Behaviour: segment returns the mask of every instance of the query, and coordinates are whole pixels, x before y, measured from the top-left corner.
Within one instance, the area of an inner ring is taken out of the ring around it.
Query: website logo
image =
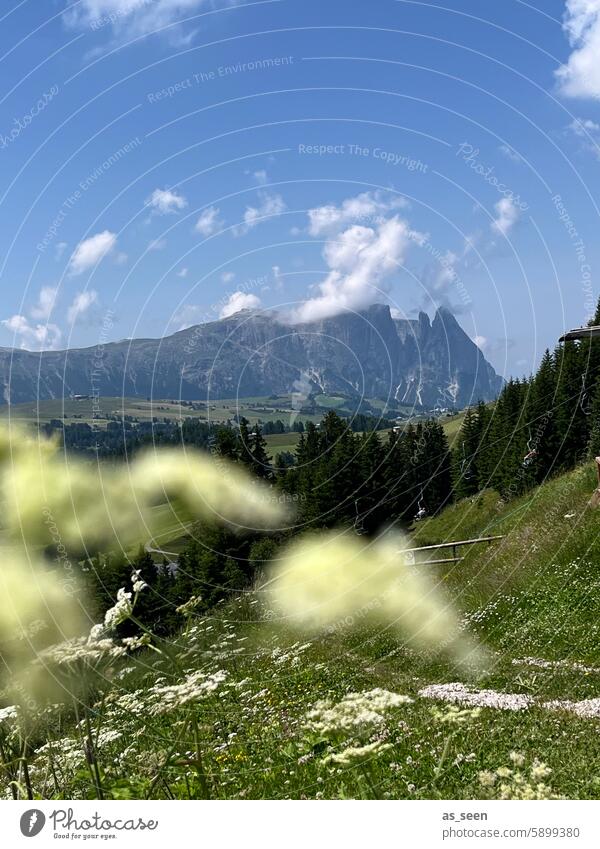
[[[20,828],[23,835],[27,837],[33,837],[39,834],[42,830],[45,824],[46,818],[44,813],[38,809],[31,809],[24,812],[20,819]]]

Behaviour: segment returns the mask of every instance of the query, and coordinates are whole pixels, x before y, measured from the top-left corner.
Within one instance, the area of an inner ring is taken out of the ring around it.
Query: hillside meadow
[[[498,544],[470,548],[461,563],[418,566],[459,613],[462,630],[487,649],[485,665],[471,672],[445,652],[413,647],[391,619],[383,626],[370,602],[316,632],[292,626],[274,606],[266,573],[251,589],[219,604],[209,615],[200,615],[194,598],[180,608],[181,630],[169,641],[145,631],[130,643],[115,639],[106,651],[65,653],[59,664],[73,698],[48,705],[2,710],[1,749],[4,795],[40,798],[597,798],[600,782],[600,745],[596,731],[600,712],[598,513],[586,506],[595,483],[592,465],[584,465],[507,504],[492,490],[454,504],[435,518],[419,523],[410,545],[423,545],[490,534],[505,535]],[[126,587],[113,617],[135,617],[136,590]],[[85,670],[85,689],[72,686]]]

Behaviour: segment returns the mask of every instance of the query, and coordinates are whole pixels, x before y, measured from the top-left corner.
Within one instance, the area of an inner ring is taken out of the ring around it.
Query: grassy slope
[[[484,708],[479,716],[455,727],[435,720],[433,702],[417,697],[418,689],[429,684],[466,680],[448,659],[408,650],[393,631],[366,624],[340,627],[330,634],[308,639],[277,621],[260,591],[221,606],[191,634],[182,635],[180,646],[186,669],[226,670],[230,682],[195,708],[211,794],[221,797],[269,798],[302,797],[482,798],[477,772],[508,765],[511,750],[523,752],[529,765],[538,757],[554,770],[548,781],[555,792],[574,798],[597,798],[600,792],[600,742],[597,719],[585,719],[535,706],[520,712]],[[450,568],[429,566],[464,613],[470,628],[491,650],[488,671],[473,685],[545,699],[556,698],[579,700],[600,695],[600,649],[598,638],[600,603],[600,513],[585,508],[596,480],[590,465],[549,482],[526,497],[503,505],[493,491],[458,504],[419,526],[413,541],[423,544],[494,533],[507,535],[498,546],[470,551],[463,562]],[[329,734],[318,746],[302,729],[303,717],[319,698],[341,698],[347,691],[383,687],[416,698],[389,719],[382,734],[392,748],[362,766],[333,766],[324,762],[322,747],[341,742]],[[117,741],[100,752],[109,795],[145,795],[163,754],[173,742],[174,716],[150,720],[142,708],[139,716],[127,709],[99,721],[102,727],[120,728],[133,746],[124,763],[117,760],[123,745]],[[117,685],[118,691],[143,693],[157,671],[170,676],[173,666],[149,653],[126,663],[128,671]],[[165,781],[155,787],[155,795],[195,796],[201,792],[193,771],[172,763],[165,771]],[[544,659],[586,663],[597,670],[541,668],[511,662],[529,655]],[[71,782],[67,795],[88,792],[81,776]],[[186,734],[179,747],[184,752],[194,745]]]

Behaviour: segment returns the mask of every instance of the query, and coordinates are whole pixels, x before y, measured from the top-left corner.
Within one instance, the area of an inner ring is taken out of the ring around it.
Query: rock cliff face
[[[190,328],[161,339],[139,339],[68,351],[32,352],[0,348],[0,370],[4,402],[15,403],[81,394],[193,399],[259,396],[292,392],[318,392],[388,399],[392,402],[422,406],[426,408],[456,406],[496,398],[503,382],[449,311],[440,308],[432,321],[422,312],[417,320],[393,320],[387,305],[374,305],[360,314],[348,313],[311,324],[289,326],[272,313],[243,311],[228,318]]]

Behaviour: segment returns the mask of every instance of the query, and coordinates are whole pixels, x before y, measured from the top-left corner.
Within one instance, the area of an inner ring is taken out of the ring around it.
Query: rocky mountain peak
[[[489,401],[497,395],[503,382],[449,311],[439,308],[432,322],[424,311],[415,319],[392,319],[388,304],[375,304],[360,312],[348,312],[316,322],[292,326],[274,312],[246,310],[223,319],[195,326],[162,339],[142,339],[104,345],[100,364],[95,348],[37,353],[10,349],[0,350],[0,372],[4,388],[4,400],[14,403],[79,394],[173,397],[188,399],[244,397],[292,393],[300,380],[311,392],[388,399],[425,408],[466,405],[480,399]]]

